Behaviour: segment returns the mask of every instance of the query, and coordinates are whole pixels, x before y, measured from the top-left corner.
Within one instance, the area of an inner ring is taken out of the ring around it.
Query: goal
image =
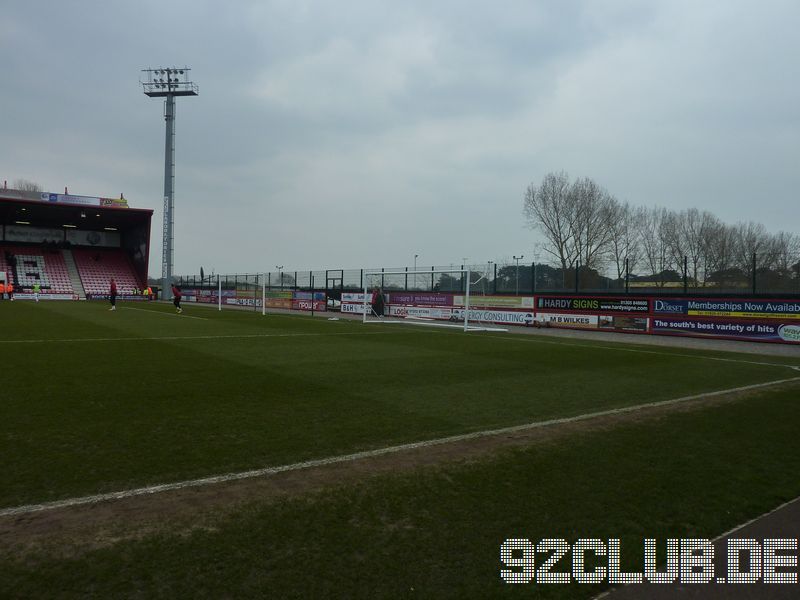
[[[393,271],[365,270],[362,304],[362,323],[404,324],[461,329],[465,331],[508,331],[507,329],[490,326],[482,323],[476,325],[470,306],[470,284],[472,273],[469,269],[434,269],[422,271],[413,270]],[[457,278],[464,283],[462,292],[453,295],[463,299],[463,305],[429,306],[430,302],[420,302],[424,307],[411,306],[399,309],[392,302],[382,316],[377,315],[371,303],[373,291],[377,289],[395,296],[400,295],[406,296],[417,295],[445,298],[444,294],[440,295],[436,291],[420,292],[399,290],[394,292],[384,286],[386,278],[403,276],[406,282],[412,277],[414,282],[419,278],[432,281],[431,290],[437,277],[447,276]]]

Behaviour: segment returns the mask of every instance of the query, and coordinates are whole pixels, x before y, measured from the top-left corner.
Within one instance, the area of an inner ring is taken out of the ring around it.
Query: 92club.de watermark
[[[603,583],[616,584],[654,583],[659,584],[753,584],[757,583],[780,584],[798,584],[798,538],[770,538],[761,540],[738,538],[731,538],[719,543],[725,556],[720,556],[727,568],[725,572],[715,572],[715,545],[710,539],[672,538],[662,542],[648,538],[639,549],[630,548],[630,552],[643,552],[643,572],[623,571],[621,567],[622,548],[620,539],[581,538],[572,543],[560,538],[546,538],[536,542],[523,538],[512,538],[504,541],[500,547],[501,579],[509,584],[566,584],[570,583],[597,584]]]

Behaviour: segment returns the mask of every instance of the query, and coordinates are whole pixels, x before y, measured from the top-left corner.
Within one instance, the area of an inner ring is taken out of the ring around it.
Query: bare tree
[[[574,241],[575,223],[577,216],[571,195],[568,175],[564,171],[557,173],[548,173],[537,188],[532,182],[526,190],[524,201],[524,213],[528,226],[543,233],[547,241],[541,248],[556,259],[564,272],[575,265],[577,259]]]
[[[640,223],[640,238],[642,245],[642,256],[644,264],[650,271],[651,276],[663,275],[664,271],[669,269],[673,266],[670,257],[669,242],[670,212],[660,207],[655,207],[646,211]],[[664,286],[663,278],[657,285]]]
[[[800,259],[800,236],[783,231],[781,231],[771,237],[770,242],[773,268],[781,274],[788,276]]]
[[[699,285],[702,277],[703,285],[705,284],[706,273],[701,273],[701,267],[706,267],[710,234],[717,221],[715,217],[709,212],[693,208],[677,213],[670,213],[665,229],[667,235],[672,261],[679,271],[683,269],[684,259],[688,267],[688,275],[695,285]]]
[[[620,202],[590,178],[579,178],[572,184],[564,171],[547,174],[539,185],[529,184],[524,197],[524,214],[528,226],[543,233],[545,241],[541,248],[560,265],[563,278],[577,265],[598,271],[607,267],[620,279],[624,276],[627,262],[632,269],[647,268],[659,287],[678,279],[686,263],[686,276],[697,286],[715,284],[740,286],[753,271],[753,256],[757,257],[754,270],[779,281],[786,278],[800,278],[800,236],[786,232],[770,235],[763,225],[752,222],[727,225],[709,212],[693,208],[677,212],[658,207],[650,208],[636,207]]]
[[[752,273],[753,265],[753,257],[755,254],[757,262],[756,268],[768,267],[770,259],[769,252],[769,236],[763,224],[752,222],[739,223],[733,227],[733,256],[734,266],[744,273]]]
[[[575,181],[569,190],[570,204],[574,207],[575,217],[573,224],[574,232],[572,238],[575,249],[574,253],[583,267],[599,270],[603,266],[609,247],[612,235],[611,222],[614,210],[614,202],[611,196],[595,182],[589,178],[582,178]]]
[[[21,178],[14,180],[13,184],[13,188],[19,190],[23,191],[38,192],[42,192],[43,190],[42,186],[38,183]]]
[[[732,263],[732,229],[726,224],[719,221],[710,229],[707,238],[707,272],[721,271],[729,269]]]
[[[621,203],[612,197],[610,225],[610,255],[612,264],[616,272],[617,279],[622,279],[626,273],[626,265],[628,270],[635,270],[641,259],[641,240],[640,233],[646,213],[645,209],[638,207],[633,207],[627,202]]]

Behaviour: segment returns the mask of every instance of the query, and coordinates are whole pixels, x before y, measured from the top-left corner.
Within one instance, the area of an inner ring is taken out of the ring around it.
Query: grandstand
[[[120,295],[132,294],[135,288],[145,288],[145,283],[137,278],[134,267],[129,258],[125,253],[119,250],[99,249],[95,248],[87,249],[82,248],[72,250],[74,259],[85,294],[91,297],[108,293],[110,277],[115,278]]]
[[[75,295],[75,294],[63,254],[59,251],[49,250],[28,246],[4,246],[4,255],[11,257],[11,261],[6,260],[6,265],[11,266],[17,289],[21,292],[33,289],[34,285],[38,283],[43,293]]]
[[[127,295],[146,286],[152,209],[129,209],[126,200],[24,191],[4,188],[0,190],[0,269],[15,286],[18,298],[24,298],[38,284],[44,299],[79,299],[104,297],[108,292],[110,278],[115,277],[120,294]]]

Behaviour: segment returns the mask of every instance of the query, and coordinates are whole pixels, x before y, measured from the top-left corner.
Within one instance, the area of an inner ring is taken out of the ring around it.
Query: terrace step
[[[74,292],[78,295],[79,299],[84,300],[86,299],[85,291],[71,250],[67,249],[62,249],[62,251],[69,276]]]

